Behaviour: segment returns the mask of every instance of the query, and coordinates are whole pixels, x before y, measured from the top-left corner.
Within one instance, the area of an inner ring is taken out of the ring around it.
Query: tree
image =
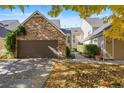
[[[15,8],[14,5],[0,5],[0,8],[4,9],[9,8],[11,10],[13,10]],[[22,12],[24,13],[24,5],[18,5]]]
[[[86,18],[91,16],[93,14],[97,14],[97,15],[101,13],[102,11],[107,9],[107,8],[111,10],[113,14],[109,17],[107,18],[103,18],[103,20],[106,19],[105,21],[107,22],[111,20],[112,22],[111,27],[107,30],[104,31],[103,34],[105,37],[121,40],[124,40],[124,6],[118,5],[111,5],[113,6],[109,5],[72,5],[68,6],[62,5],[55,5],[57,6],[52,6],[52,10],[51,11],[50,10],[48,14],[52,16],[56,16],[55,17],[59,15],[63,10],[71,10],[77,12],[78,12],[80,17],[86,19]]]
[[[106,21],[106,22],[110,20],[112,21],[111,27],[107,30],[104,31],[103,34],[105,37],[121,40],[124,40],[124,6],[118,5],[53,5],[51,10],[48,13],[49,15],[53,17],[54,16],[56,17],[57,16],[64,10],[71,10],[77,12],[78,12],[80,17],[86,19],[88,17],[89,17],[94,14],[100,14],[101,12],[102,11],[107,9],[108,7],[112,12],[113,14],[109,17],[108,18],[104,18],[102,19]],[[11,5],[7,6],[7,5],[5,6],[0,6],[0,7],[5,8],[10,8],[11,10],[15,7],[13,5],[9,6]],[[22,11],[23,13],[24,11],[24,6],[19,6]]]

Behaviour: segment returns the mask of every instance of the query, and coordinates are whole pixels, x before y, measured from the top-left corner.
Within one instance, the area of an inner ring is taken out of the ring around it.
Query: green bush
[[[83,45],[77,45],[77,51],[81,53],[83,52]]]
[[[7,51],[14,53],[15,51],[16,40],[16,36],[26,35],[26,31],[24,27],[25,26],[20,26],[22,25],[18,26],[15,30],[9,32],[6,37],[5,40],[5,47]]]
[[[13,54],[9,52],[5,49],[1,49],[3,50],[0,50],[0,59],[8,59],[13,58]]]
[[[90,58],[94,58],[96,54],[98,54],[99,47],[98,49],[97,45],[93,44],[87,44],[82,46],[83,47],[82,50],[83,48],[82,53],[83,55]]]
[[[76,52],[78,50],[75,48],[71,48],[71,52]]]

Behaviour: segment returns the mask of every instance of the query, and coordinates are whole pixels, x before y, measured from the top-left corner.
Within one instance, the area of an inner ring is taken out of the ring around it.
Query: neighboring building
[[[84,36],[84,34],[80,27],[72,27],[71,29],[70,27],[71,33],[71,47],[73,48],[77,48],[77,46],[80,42],[81,44]]]
[[[66,57],[66,36],[64,32],[52,22],[49,20],[38,11],[36,11],[22,23],[26,29],[27,35],[23,36],[18,36],[16,39],[17,43],[16,44],[16,57],[19,58],[48,58],[46,57],[51,58]]]
[[[70,29],[62,28],[61,27],[60,20],[58,19],[51,19],[53,20],[49,20],[53,23],[65,33],[67,38],[66,41],[66,46],[71,47],[72,46],[71,43],[71,30]]]
[[[0,36],[1,38],[5,38],[6,34],[12,30],[14,29],[20,24],[18,20],[3,20],[5,21],[0,21]]]
[[[20,24],[18,20],[3,20],[5,21],[0,21],[0,49],[2,49],[4,45],[3,44],[5,37],[7,34],[9,32],[14,29]]]
[[[67,38],[66,41],[66,47],[67,45],[70,49],[72,45],[71,44],[71,30],[63,28],[60,29],[65,33]]]
[[[56,26],[57,24],[57,27],[61,28],[62,31],[66,34],[67,38],[66,43],[67,46],[71,48],[76,48],[79,43],[83,43],[82,42],[84,35],[83,31],[82,31],[81,27],[74,27],[66,28],[62,28],[61,27],[60,20],[58,19],[54,20],[56,19],[52,20],[49,21],[52,21]]]
[[[66,34],[67,38],[66,43],[67,46],[71,48],[76,48],[79,43],[82,43],[83,38],[84,34],[80,27],[74,27],[66,28],[62,28],[61,27],[60,20],[58,19],[56,20],[49,20],[52,21],[56,26],[57,24],[57,27],[61,28],[62,31]]]
[[[124,47],[124,41],[120,40],[112,39],[105,38],[103,35],[103,31],[109,29],[111,27],[111,23],[113,22],[109,21],[111,22],[106,23],[99,28],[88,37],[86,41],[89,40],[91,40],[96,41],[91,43],[96,44],[101,48],[101,53],[103,58],[106,59],[124,59],[124,51],[123,53]]]
[[[93,33],[93,32],[104,24],[102,20],[103,19],[95,18],[88,18],[85,20],[86,19],[83,20],[81,28],[84,33],[84,37],[83,40],[87,39],[88,36]],[[89,40],[82,43],[88,44],[92,42],[93,41]]]

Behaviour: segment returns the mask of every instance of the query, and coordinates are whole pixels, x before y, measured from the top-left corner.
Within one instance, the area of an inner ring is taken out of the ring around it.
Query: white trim
[[[26,20],[21,23],[23,26],[31,17],[35,16],[33,15],[37,13],[39,14],[46,20],[53,26],[58,30],[65,36],[67,35],[59,28],[53,23],[42,14],[38,11],[35,11],[35,12],[31,14],[31,16],[29,16]]]

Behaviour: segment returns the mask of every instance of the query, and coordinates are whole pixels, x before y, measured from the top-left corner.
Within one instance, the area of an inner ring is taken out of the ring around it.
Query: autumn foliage
[[[124,6],[122,5],[53,5],[52,4],[51,9],[48,13],[49,15],[53,17],[57,17],[62,11],[67,10],[71,10],[79,13],[79,16],[83,19],[84,19],[91,16],[91,15],[95,14],[99,15],[103,10],[110,9],[112,11],[112,15],[109,17],[102,18],[104,19],[102,20],[106,22],[111,20],[112,21],[112,25],[111,25],[110,29],[108,29],[105,31],[104,31],[103,35],[106,37],[120,40],[124,40]],[[12,10],[14,9],[14,5],[0,5],[0,8],[4,9],[8,8]],[[17,6],[20,8],[23,13],[24,13],[24,6],[22,5]]]

